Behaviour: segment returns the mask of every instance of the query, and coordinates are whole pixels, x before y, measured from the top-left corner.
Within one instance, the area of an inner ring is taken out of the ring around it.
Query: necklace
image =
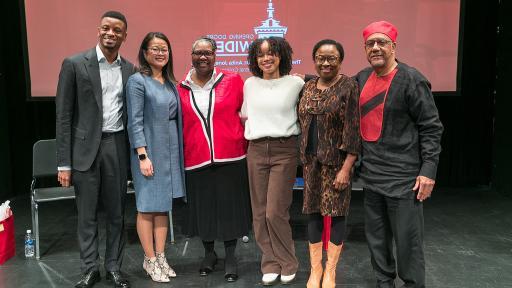
[[[311,114],[315,114],[317,115],[321,114],[325,114],[325,102],[329,97],[332,94],[326,91],[328,89],[338,82],[342,75],[338,75],[327,83],[322,84],[320,81],[324,81],[320,78],[318,78],[316,90],[312,94],[305,97],[305,107],[307,112]],[[319,86],[326,86],[324,87],[317,87]]]
[[[337,76],[332,79],[328,82],[323,82],[325,81],[321,78],[318,79],[320,80],[316,83],[319,85],[316,87],[321,90],[323,90],[329,88],[335,84],[341,77],[341,76],[339,73]],[[318,86],[322,86],[320,87],[318,87]]]

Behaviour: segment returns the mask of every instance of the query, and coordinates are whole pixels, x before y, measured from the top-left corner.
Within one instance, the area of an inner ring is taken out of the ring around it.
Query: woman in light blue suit
[[[140,72],[133,75],[129,78],[127,85],[128,133],[130,140],[131,154],[131,167],[136,195],[137,215],[137,231],[145,254],[143,268],[152,279],[157,282],[169,282],[171,277],[176,277],[175,272],[167,263],[164,251],[168,229],[168,212],[172,207],[172,199],[185,196],[180,103],[173,73],[172,50],[168,39],[164,34],[157,32],[149,32],[144,39],[140,47],[138,58]]]

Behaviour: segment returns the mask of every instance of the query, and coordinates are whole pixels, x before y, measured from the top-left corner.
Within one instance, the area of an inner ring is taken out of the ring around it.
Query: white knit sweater
[[[298,100],[299,94],[305,82],[300,77],[287,75],[277,79],[266,80],[258,77],[251,77],[246,80],[244,86],[244,101],[242,109],[242,116],[247,118],[245,125],[245,139],[252,140],[264,137],[285,137],[300,134],[300,130],[297,120],[297,114],[296,107]]]

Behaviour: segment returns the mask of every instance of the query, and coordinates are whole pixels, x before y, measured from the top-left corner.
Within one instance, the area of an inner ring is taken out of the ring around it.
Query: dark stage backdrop
[[[10,168],[8,164],[10,163],[9,159],[10,155],[9,155],[8,151],[10,151],[9,146],[9,142],[7,141],[8,135],[8,115],[7,113],[8,109],[7,103],[6,72],[6,65],[5,61],[6,57],[0,57],[0,140],[0,151],[4,151],[4,155],[6,158],[4,165],[0,165],[0,198],[0,202],[5,200],[1,196],[6,195],[11,191],[11,182]],[[4,32],[5,26],[0,21],[0,35],[6,35]],[[0,55],[5,55],[4,46],[6,45],[0,45]],[[0,7],[3,8],[4,4],[2,3]],[[3,40],[3,36],[1,39]]]
[[[496,68],[496,30],[498,11],[498,1],[463,1],[462,28],[464,32],[462,38],[462,75],[461,96],[446,97],[436,97],[436,102],[440,111],[442,121],[445,127],[445,133],[442,141],[443,149],[437,180],[439,186],[464,186],[489,185],[493,175],[504,175],[506,167],[498,161],[493,162],[493,151],[503,151],[510,157],[509,148],[502,142],[493,142],[494,95]],[[0,35],[2,58],[2,72],[4,76],[0,79],[0,92],[2,98],[0,104],[1,138],[2,164],[0,188],[0,201],[18,195],[28,193],[31,179],[31,149],[34,142],[39,139],[55,137],[55,105],[53,101],[26,101],[23,95],[27,85],[23,69],[22,38],[24,34],[18,14],[21,10],[20,1],[1,1]],[[501,118],[497,117],[496,121],[501,124],[501,135],[510,121],[502,114]],[[510,69],[501,71],[503,77],[512,79]],[[504,87],[496,97],[500,101],[506,97]],[[60,33],[58,25],[47,33],[51,34]],[[510,100],[506,99],[505,104],[510,104]],[[501,87],[506,86],[502,79]]]
[[[497,68],[495,98],[495,131],[493,155],[493,171],[492,186],[496,188],[499,192],[512,196],[511,166],[512,164],[512,145],[510,145],[510,141],[512,129],[512,120],[511,116],[512,98],[510,87],[512,78],[512,71],[510,57],[510,45],[512,38],[512,23],[510,20],[510,13],[512,10],[512,1],[502,1],[498,16],[499,21],[496,64]]]

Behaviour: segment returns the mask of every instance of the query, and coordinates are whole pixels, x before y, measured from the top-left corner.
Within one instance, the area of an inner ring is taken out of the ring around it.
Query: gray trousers
[[[78,213],[78,238],[80,249],[81,269],[83,273],[99,269],[99,256],[98,249],[99,245],[98,228],[98,207],[101,202],[106,214],[106,237],[105,270],[110,271],[119,271],[123,257],[124,239],[124,212],[127,184],[127,169],[128,165],[126,152],[127,148],[125,131],[120,131],[102,139],[97,156],[89,170],[83,171],[72,170],[72,173],[76,196],[76,202]]]
[[[296,273],[298,268],[298,261],[295,255],[295,249],[289,219],[289,209],[291,205],[293,196],[293,187],[297,171],[297,136],[284,139],[262,139],[250,141],[247,156],[251,201],[255,239],[262,253],[261,268],[262,273],[275,273],[285,275],[290,275]]]
[[[411,287],[420,288],[425,287],[425,262],[423,248],[424,223],[422,203],[415,199],[405,199],[388,197],[378,193],[365,189],[365,199],[364,203],[365,213],[365,232],[371,256],[371,260],[374,272],[377,279],[377,288],[394,287],[394,280],[397,275],[405,282],[404,287]],[[395,243],[397,261],[395,261],[393,250],[393,239]]]

